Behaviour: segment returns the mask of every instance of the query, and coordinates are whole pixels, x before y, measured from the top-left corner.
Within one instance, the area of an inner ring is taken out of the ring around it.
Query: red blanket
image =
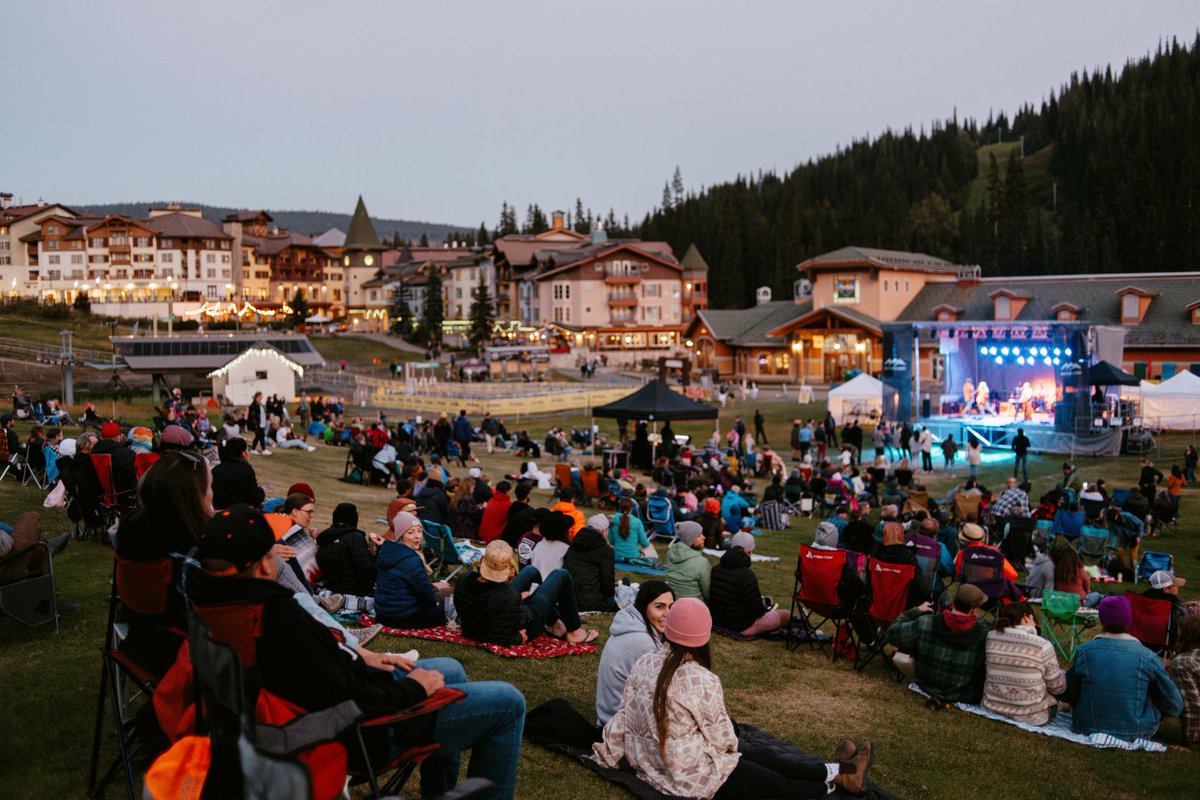
[[[462,645],[484,647],[492,653],[504,657],[547,658],[577,654],[590,654],[596,651],[595,644],[576,644],[544,635],[524,644],[513,646],[505,646],[475,641],[462,636],[460,631],[450,629],[444,626],[422,629],[393,629],[385,626],[382,632],[395,636],[416,638]],[[375,622],[364,616],[362,624],[367,626]]]

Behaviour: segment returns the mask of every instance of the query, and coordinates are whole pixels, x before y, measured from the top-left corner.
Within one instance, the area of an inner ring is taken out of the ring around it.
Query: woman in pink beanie
[[[668,610],[664,632],[667,642],[663,648],[640,657],[627,679],[619,709],[604,727],[602,742],[594,746],[594,759],[608,768],[618,768],[624,758],[643,780],[665,795],[702,799],[822,798],[835,786],[853,794],[860,793],[874,752],[869,741],[860,748],[847,738],[840,741],[831,764],[807,763],[790,768],[786,775],[757,762],[756,753],[740,751],[736,732],[725,707],[721,681],[711,670],[710,639],[713,620],[706,605],[697,598],[680,598]]]

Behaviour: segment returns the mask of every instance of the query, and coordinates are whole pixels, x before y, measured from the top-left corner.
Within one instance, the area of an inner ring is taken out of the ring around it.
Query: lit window
[[[1137,320],[1140,315],[1140,305],[1138,296],[1132,293],[1129,293],[1122,296],[1122,317],[1123,321]]]
[[[1011,319],[1011,298],[1002,295],[995,298],[994,315],[996,320],[1007,320]]]

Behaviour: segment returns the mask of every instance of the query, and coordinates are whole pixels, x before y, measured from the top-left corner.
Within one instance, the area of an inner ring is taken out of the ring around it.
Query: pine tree
[[[495,234],[496,238],[515,234],[519,233],[516,217],[515,208],[503,201],[499,222]]]
[[[679,166],[677,164],[672,181],[672,188],[674,196],[674,201],[673,205],[677,206],[681,205],[684,199],[684,184]]]
[[[407,341],[412,337],[414,329],[414,319],[409,305],[410,291],[403,283],[399,281],[393,294],[389,315],[391,319],[389,329],[391,334],[402,337]]]
[[[493,302],[488,284],[484,280],[483,270],[481,270],[479,283],[471,292],[472,301],[469,311],[470,323],[468,337],[472,347],[477,355],[482,353],[482,348],[489,344],[492,340],[495,315]]]
[[[664,182],[662,201],[662,209],[665,211],[669,211],[673,205],[673,198],[669,182]]]
[[[586,216],[581,199],[577,197],[575,208],[573,230],[578,233],[586,234],[590,232],[589,225],[590,215]]]
[[[422,232],[419,241],[419,247],[429,247],[429,241],[426,232]]]
[[[440,354],[442,347],[442,328],[444,320],[444,311],[443,288],[441,277],[436,266],[428,267],[428,274],[422,311],[421,328],[423,333],[424,343],[435,356]]]
[[[297,289],[294,293],[289,305],[292,312],[288,315],[287,322],[290,327],[294,328],[303,323],[306,318],[310,315],[308,303],[304,294],[301,290]]]
[[[491,241],[489,233],[484,222],[482,220],[475,236],[475,241],[478,246],[487,246]]]

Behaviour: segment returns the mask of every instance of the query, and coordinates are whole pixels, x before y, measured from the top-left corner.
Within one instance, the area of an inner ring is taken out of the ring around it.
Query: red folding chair
[[[587,499],[589,506],[593,502],[601,497],[600,478],[600,471],[593,469],[581,469],[580,474],[584,497]]]
[[[1157,654],[1164,657],[1168,651],[1170,642],[1170,629],[1172,605],[1168,600],[1146,598],[1132,591],[1125,591],[1124,596],[1129,600],[1133,614],[1133,621],[1130,632],[1140,642]]]
[[[854,669],[861,672],[876,655],[883,655],[884,661],[898,681],[902,675],[884,652],[882,637],[879,633],[894,622],[906,608],[910,585],[915,577],[915,568],[911,565],[901,565],[884,562],[871,558],[868,563],[868,574],[871,593],[871,603],[865,615],[876,626],[877,634],[873,641],[865,645],[860,642],[855,662]]]
[[[572,471],[570,465],[566,463],[559,462],[555,466],[555,479],[558,491],[560,491],[565,488],[573,488],[573,482]]]
[[[137,477],[140,479],[159,458],[161,454],[150,452],[138,452],[135,456],[135,465]]]
[[[851,610],[841,602],[838,589],[846,563],[847,552],[815,549],[807,545],[800,545],[795,577],[791,613],[792,624],[787,646],[794,651],[805,638],[813,649],[819,649],[833,641],[844,642],[846,650],[854,645],[854,636],[851,624]],[[819,630],[825,622],[834,622],[835,634],[833,640],[820,637]],[[837,661],[839,647],[832,647],[831,660]]]

